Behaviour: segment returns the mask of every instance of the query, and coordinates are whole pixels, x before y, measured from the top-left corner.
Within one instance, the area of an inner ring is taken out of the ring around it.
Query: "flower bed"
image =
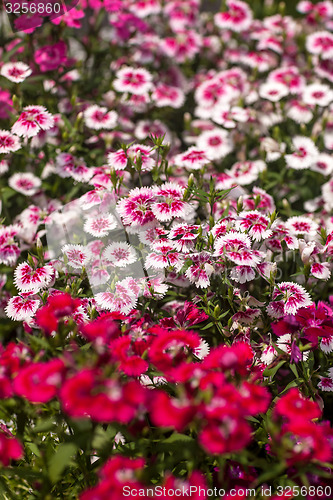
[[[0,381],[0,498],[105,500],[139,496],[157,498],[183,497],[229,499],[332,498],[333,295],[331,277],[333,249],[333,2],[298,2],[297,13],[290,17],[282,4],[250,2],[227,0],[217,14],[201,11],[199,0],[104,0],[81,0],[76,7],[45,25],[12,35],[5,26],[1,34],[0,93],[0,175],[1,201],[0,250]]]

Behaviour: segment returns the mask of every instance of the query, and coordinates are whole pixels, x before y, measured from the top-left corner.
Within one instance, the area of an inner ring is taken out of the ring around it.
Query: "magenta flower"
[[[24,450],[22,445],[19,440],[14,437],[7,428],[5,432],[1,431],[0,434],[0,461],[4,467],[8,467],[11,460],[18,460],[24,457]]]
[[[34,57],[36,62],[39,66],[41,71],[44,72],[55,70],[66,64],[67,60],[67,49],[66,44],[62,41],[61,41],[53,45],[44,46],[37,50],[36,51]]]

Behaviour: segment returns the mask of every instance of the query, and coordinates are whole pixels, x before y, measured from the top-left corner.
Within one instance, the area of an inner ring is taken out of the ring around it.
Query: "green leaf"
[[[299,377],[296,366],[294,366],[296,365],[292,363],[289,365],[291,370],[295,376],[295,378],[298,378]]]
[[[38,457],[41,457],[40,452],[36,444],[32,442],[26,444],[27,448],[29,448],[32,453]]]
[[[207,325],[200,329],[202,331],[206,330],[213,326],[213,322],[209,322]]]
[[[108,426],[106,430],[105,431],[101,425],[100,425],[95,428],[94,436],[92,442],[92,447],[98,450],[102,449],[107,443],[113,442],[115,436],[117,432],[112,426]]]
[[[265,377],[269,377],[273,378],[274,377],[276,373],[279,369],[286,361],[287,360],[281,360],[277,365],[272,368],[268,369],[266,368],[263,373],[264,378]]]
[[[51,418],[39,420],[33,428],[34,429],[32,429],[34,433],[47,432],[53,430],[56,425],[56,423],[54,417],[51,417]]]
[[[60,479],[63,471],[70,463],[73,456],[76,452],[78,448],[74,443],[65,443],[59,445],[55,453],[51,457],[48,464],[49,468],[49,477],[52,482],[55,483]]]
[[[285,393],[291,388],[296,387],[302,384],[303,383],[303,379],[295,379],[287,385],[284,390],[283,390],[274,398],[273,403],[274,403]]]
[[[178,433],[173,433],[173,434],[164,440],[163,439],[163,443],[169,443],[167,444],[178,443],[184,443],[182,444],[193,442],[194,440],[192,437],[184,434]]]

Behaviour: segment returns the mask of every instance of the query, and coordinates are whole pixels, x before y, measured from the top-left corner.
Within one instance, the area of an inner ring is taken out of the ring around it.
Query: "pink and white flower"
[[[314,83],[307,86],[303,89],[302,98],[305,104],[312,105],[317,105],[323,107],[328,106],[333,100],[333,92],[327,84]]]
[[[63,178],[71,177],[78,182],[88,182],[91,178],[94,172],[92,168],[87,167],[83,159],[79,159],[68,153],[60,153],[56,159],[56,170],[59,176]]]
[[[198,288],[207,288],[210,284],[210,277],[215,271],[214,267],[211,263],[210,255],[206,252],[202,252],[195,254],[191,255],[191,259],[193,263],[190,267],[186,270],[185,275],[189,280],[192,283]]]
[[[118,282],[113,293],[108,291],[95,294],[95,298],[97,305],[106,310],[115,311],[125,314],[127,314],[135,307],[137,300],[139,287],[134,287],[133,284],[134,280],[131,278],[127,278]]]
[[[291,119],[297,123],[303,123],[305,124],[311,121],[313,117],[313,113],[310,107],[302,102],[298,100],[294,99],[288,103],[287,107],[287,111],[286,113],[287,117]]]
[[[224,127],[229,129],[237,127],[237,123],[243,123],[247,122],[249,118],[249,114],[247,110],[238,106],[234,106],[230,107],[229,105],[218,104],[214,109],[212,116],[212,120],[216,123]]]
[[[41,185],[41,180],[33,174],[28,172],[19,172],[21,173],[16,173],[9,178],[8,183],[10,187],[16,191],[21,193],[27,196],[31,196],[36,194]]]
[[[329,180],[329,181],[322,185],[321,190],[322,188],[322,196],[325,203],[325,207],[328,211],[329,210],[333,209],[333,179]]]
[[[9,165],[7,161],[5,160],[0,160],[0,175],[2,175],[8,172],[9,170]]]
[[[113,167],[117,170],[125,170],[128,162],[128,158],[126,153],[123,149],[119,149],[118,151],[112,152],[108,154],[108,164]]]
[[[12,127],[12,132],[19,136],[28,137],[33,137],[37,135],[41,130],[47,130],[51,129],[54,125],[54,117],[48,112],[44,106],[29,105],[24,108],[22,113]]]
[[[277,59],[274,53],[270,51],[266,50],[267,51],[254,51],[241,53],[240,61],[245,65],[251,68],[256,68],[258,72],[262,73],[266,72],[277,65]]]
[[[82,245],[78,244],[67,244],[62,248],[62,252],[66,258],[70,266],[76,269],[82,269],[91,260],[92,256],[90,250]]]
[[[200,227],[196,225],[190,225],[185,223],[181,223],[173,226],[170,231],[167,238],[174,241],[176,250],[180,252],[187,253],[194,249],[194,243],[197,237],[197,231]]]
[[[149,91],[153,88],[152,80],[152,76],[146,69],[142,68],[132,68],[127,66],[122,68],[116,72],[116,78],[113,82],[113,86],[116,91],[124,93],[124,92],[128,92],[132,94],[140,95],[144,94]]]
[[[201,150],[195,147],[191,147],[183,153],[179,154],[174,157],[174,161],[175,165],[180,166],[194,170],[200,170],[204,166],[211,162],[205,151],[206,150]]]
[[[248,233],[254,240],[259,241],[262,239],[268,238],[272,234],[272,230],[270,228],[270,219],[265,215],[264,215],[257,210],[250,211],[243,211],[239,214],[238,219],[235,223],[236,229],[242,231],[247,231]]]
[[[285,159],[288,166],[296,170],[300,170],[308,168],[316,161],[318,156],[319,152],[313,141],[309,137],[297,136],[292,139],[292,143],[294,151],[294,153],[285,155]]]
[[[309,294],[302,286],[292,282],[282,282],[275,286],[272,297],[272,302],[268,305],[267,310],[270,315],[274,317],[280,317],[283,315],[295,315],[298,309],[312,305],[312,300]],[[281,315],[275,315],[278,311]]]
[[[260,361],[266,365],[270,365],[273,361],[278,355],[278,353],[274,347],[273,345],[267,345],[263,350],[260,359]]]
[[[4,154],[17,151],[21,147],[19,138],[15,135],[5,130],[0,130],[0,153]]]
[[[244,284],[245,283],[254,280],[256,275],[254,270],[251,266],[243,265],[239,265],[241,266],[236,266],[231,269],[230,274],[230,278],[238,283]]]
[[[278,83],[284,85],[291,94],[297,94],[302,91],[305,84],[305,80],[303,76],[300,75],[299,69],[295,66],[287,66],[285,67],[279,68],[275,70],[271,71],[268,77],[268,82]]]
[[[326,262],[322,263],[316,262],[311,265],[310,272],[314,277],[318,279],[327,280],[330,278],[331,274],[330,268],[330,264]]]
[[[232,142],[229,135],[225,130],[218,128],[213,128],[215,129],[205,131],[198,137],[196,145],[198,149],[206,151],[207,156],[212,160],[218,160],[225,157],[232,151],[233,147]]]
[[[161,10],[161,5],[160,0],[131,0],[127,8],[135,15],[141,18],[145,18],[149,16],[158,14]]]
[[[144,172],[149,171],[153,169],[155,165],[155,161],[152,156],[153,152],[151,148],[142,144],[134,144],[125,151],[122,149],[108,154],[108,161],[109,165],[113,166],[117,170],[125,170],[127,166],[128,161],[129,157],[132,161],[135,168],[137,166],[138,158],[140,158],[141,164],[141,171]]]
[[[293,216],[288,219],[285,224],[286,227],[289,231],[291,235],[298,235],[296,236],[307,235],[311,237],[315,237],[319,228],[317,223],[308,217],[304,216]]]
[[[143,293],[144,297],[152,298],[155,297],[161,298],[165,295],[168,290],[169,286],[163,282],[161,278],[154,278],[150,277],[149,279],[143,279],[141,284],[143,284]]]
[[[315,163],[310,167],[310,169],[316,172],[318,172],[325,176],[330,176],[333,172],[333,156],[326,153],[320,153],[317,157],[317,159]]]
[[[50,283],[54,275],[54,271],[51,265],[45,265],[42,267],[34,269],[30,266],[28,262],[23,262],[15,269],[14,276],[14,285],[18,288],[20,292],[28,292],[32,291],[36,292],[43,288],[47,287]]]
[[[86,217],[84,225],[84,231],[90,234],[95,237],[102,237],[106,236],[109,232],[117,227],[117,222],[114,216],[110,214],[101,213],[94,216]]]
[[[181,107],[185,101],[185,95],[183,91],[177,87],[175,87],[165,84],[161,83],[156,86],[152,94],[152,99],[155,103],[156,107],[164,107],[168,106],[177,109]]]
[[[35,314],[40,305],[40,299],[34,299],[30,293],[26,294],[21,294],[21,296],[15,296],[10,298],[5,309],[7,316],[15,321],[30,321]]]
[[[150,171],[154,168],[155,164],[155,160],[152,156],[153,152],[152,148],[149,147],[142,144],[135,144],[129,147],[127,151],[127,156],[130,157],[135,167],[137,167],[139,157],[141,162],[141,171],[144,172]]]
[[[331,353],[333,350],[333,335],[328,337],[323,337],[320,342],[320,349],[327,354]]]
[[[218,76],[203,82],[199,85],[195,91],[195,100],[198,106],[196,109],[195,114],[201,118],[205,119],[211,117],[214,111],[216,105],[220,104],[222,105],[226,105],[230,104],[232,100],[237,98],[240,94],[239,90],[226,82],[221,80]]]
[[[192,213],[192,208],[189,203],[182,200],[185,190],[184,188],[175,183],[170,182],[154,188],[155,201],[151,204],[151,209],[157,220],[164,222],[172,220],[174,218],[180,217],[184,219]]]
[[[327,31],[317,31],[307,36],[306,43],[306,47],[308,51],[312,54],[321,56],[322,59],[333,59],[333,34]]]
[[[288,95],[289,91],[286,86],[278,82],[269,81],[267,82],[262,84],[259,89],[259,96],[264,99],[266,99],[272,102],[277,102]]]
[[[261,160],[257,160],[253,161],[248,161],[238,162],[233,165],[230,170],[226,170],[226,173],[231,176],[234,181],[241,186],[250,184],[255,181],[258,177],[260,172],[263,172],[266,168],[266,164]]]
[[[84,110],[83,115],[86,126],[92,129],[96,130],[105,129],[109,130],[114,128],[117,124],[118,114],[114,111],[108,111],[106,107],[101,107],[97,105],[92,105]]]
[[[125,242],[113,242],[105,248],[103,253],[103,257],[106,261],[111,262],[114,266],[119,267],[125,267],[137,261],[137,255],[133,247],[129,244]]]
[[[322,391],[333,392],[333,381],[331,378],[327,377],[320,377],[320,381],[318,383],[318,388],[322,390]]]
[[[175,270],[180,270],[183,264],[183,259],[180,253],[177,252],[175,243],[172,241],[158,241],[152,244],[154,252],[152,252],[146,257],[145,266],[147,269],[151,267],[155,269],[162,269],[173,266],[177,269]]]
[[[24,81],[27,77],[31,75],[32,71],[30,67],[26,64],[22,62],[9,62],[4,64],[1,68],[0,74],[9,80],[15,83],[20,83]]]
[[[176,61],[178,63],[183,63],[187,60],[192,60],[199,51],[202,42],[200,34],[193,30],[187,30],[182,32],[176,33],[175,37],[165,37],[160,40],[160,48],[163,53],[172,60]]]
[[[155,216],[150,206],[155,199],[154,189],[147,187],[142,188],[136,188],[130,191],[129,196],[118,201],[116,209],[122,219],[124,224],[134,227],[141,227],[156,221]]]
[[[251,249],[251,241],[249,237],[243,233],[231,231],[217,239],[214,243],[215,251],[214,255],[223,257],[224,256],[237,265],[254,266],[260,262],[262,258],[261,252]]]
[[[233,31],[240,32],[248,30],[251,25],[252,21],[252,13],[249,7],[245,2],[238,0],[227,0],[226,5],[228,10],[225,12],[221,12],[215,15],[215,22],[216,26],[222,30],[229,29]]]

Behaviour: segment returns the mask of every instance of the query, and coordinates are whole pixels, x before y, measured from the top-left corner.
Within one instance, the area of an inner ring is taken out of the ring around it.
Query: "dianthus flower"
[[[275,286],[272,297],[272,302],[268,305],[267,310],[270,315],[274,317],[280,317],[284,314],[289,314],[294,315],[300,308],[309,306],[312,304],[312,300],[309,294],[302,286],[292,282],[283,282]],[[283,297],[279,300],[274,300],[281,296]]]
[[[57,394],[62,382],[65,370],[64,362],[59,359],[51,359],[53,360],[43,363],[32,363],[25,367],[21,368],[13,383],[14,392],[18,395],[24,397],[33,403],[45,403],[51,400]]]
[[[12,127],[12,132],[19,136],[28,137],[33,137],[37,135],[41,130],[47,130],[51,129],[54,125],[54,117],[48,112],[44,106],[30,105],[24,108],[22,113]]]

